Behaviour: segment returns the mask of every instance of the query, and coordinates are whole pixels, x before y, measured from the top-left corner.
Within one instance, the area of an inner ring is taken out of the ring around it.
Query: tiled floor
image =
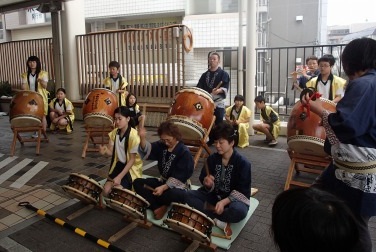
[[[61,187],[66,183],[71,172],[84,174],[98,181],[104,179],[111,159],[94,152],[88,152],[85,159],[81,157],[85,134],[82,122],[76,121],[73,134],[48,134],[49,143],[42,143],[39,157],[35,153],[35,143],[26,143],[22,147],[18,141],[14,158],[9,156],[13,135],[9,125],[9,119],[6,115],[0,119],[0,181],[6,172],[11,173],[12,169],[24,160],[29,159],[27,165],[10,176],[4,182],[0,183],[0,251],[105,251],[105,249],[63,229],[45,219],[34,212],[19,206],[19,202],[27,201],[37,208],[42,209],[63,219],[83,207],[83,203],[64,192]],[[270,235],[271,210],[274,199],[283,189],[290,161],[286,151],[286,138],[280,137],[278,146],[271,148],[265,146],[261,135],[255,135],[250,138],[251,147],[237,150],[248,158],[252,164],[252,186],[260,190],[255,196],[260,202],[255,212],[229,250],[238,252],[245,251],[276,251]],[[181,241],[178,234],[155,227],[146,230],[138,227],[114,244],[128,251],[184,251],[188,245]],[[78,218],[74,219],[72,223],[106,240],[110,235],[123,228],[125,224],[120,214],[114,211],[94,208]],[[29,170],[41,163],[47,161],[47,165],[32,177],[24,178]],[[370,224],[371,234],[376,245],[376,220],[374,217]],[[199,184],[198,177],[200,169],[196,169],[192,178],[192,184]],[[149,129],[148,137],[152,141],[156,139],[155,129]],[[148,175],[157,175],[157,170],[153,167],[144,172]],[[14,187],[16,181],[26,181],[25,185],[18,188]],[[198,167],[202,166],[201,160]]]

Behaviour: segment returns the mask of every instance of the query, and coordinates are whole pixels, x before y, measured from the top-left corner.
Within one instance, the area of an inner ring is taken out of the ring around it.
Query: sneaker
[[[30,136],[33,138],[38,138],[38,132],[36,132],[32,135]]]
[[[267,145],[271,146],[274,146],[278,144],[279,143],[275,140],[273,140]]]
[[[270,144],[269,143],[273,140],[271,139],[265,138],[264,143]]]

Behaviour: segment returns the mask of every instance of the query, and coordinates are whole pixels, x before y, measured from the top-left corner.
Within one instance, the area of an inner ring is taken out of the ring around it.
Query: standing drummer
[[[21,85],[22,90],[29,90],[37,92],[43,97],[44,107],[44,115],[42,121],[43,132],[46,132],[47,126],[47,122],[46,117],[48,113],[48,99],[49,93],[47,90],[48,76],[48,72],[41,69],[41,64],[40,59],[36,56],[30,56],[27,60],[26,64],[27,66],[27,71],[21,75],[22,83],[22,87]],[[31,136],[34,138],[38,137],[38,133],[36,132]]]
[[[220,60],[220,56],[216,51],[210,54],[208,62],[209,67],[207,71],[202,74],[197,85],[197,87],[202,89],[206,91],[212,95],[215,105],[214,115],[216,116],[215,125],[216,125],[223,121],[225,114],[225,100],[229,87],[230,79],[229,74],[220,67],[219,66]],[[210,133],[208,145],[212,145],[213,143],[212,137]]]
[[[103,82],[105,87],[113,92],[117,95],[118,105],[121,106],[126,106],[126,97],[128,94],[128,90],[127,92],[126,88],[128,84],[124,77],[123,78],[119,72],[120,70],[120,66],[119,62],[115,61],[111,61],[109,64],[108,69],[109,67],[110,76],[106,78]]]

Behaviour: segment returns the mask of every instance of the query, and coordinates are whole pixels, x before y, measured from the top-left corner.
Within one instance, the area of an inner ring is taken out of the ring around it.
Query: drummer
[[[124,106],[121,106],[115,109],[114,116],[116,127],[114,130],[109,133],[110,140],[108,144],[99,146],[99,152],[103,155],[112,156],[110,168],[108,175],[108,178],[104,186],[103,194],[106,198],[110,192],[112,187],[122,187],[131,191],[133,180],[142,176],[142,161],[137,151],[139,143],[139,138],[136,130],[131,127],[129,123],[130,119],[130,112],[128,108]]]
[[[202,169],[199,178],[202,184],[201,188],[187,192],[186,199],[187,204],[204,213],[214,220],[216,226],[223,230],[226,236],[231,236],[232,232],[230,224],[239,222],[245,218],[248,212],[250,203],[251,173],[251,163],[238,152],[234,148],[235,131],[230,123],[222,122],[214,127],[213,131],[214,142],[217,152],[212,154],[207,158],[206,163]]]
[[[128,84],[124,77],[123,78],[119,72],[120,68],[120,66],[119,62],[115,61],[111,61],[108,66],[109,68],[110,76],[106,78],[103,82],[105,87],[106,88],[117,94],[118,104],[120,106],[125,106],[126,104],[126,97],[128,94],[128,90],[127,92],[126,88]]]
[[[154,211],[154,218],[158,220],[164,216],[171,202],[184,203],[186,191],[189,188],[188,179],[192,176],[194,168],[194,163],[192,155],[188,149],[181,140],[182,136],[177,126],[171,122],[167,121],[161,123],[157,131],[161,141],[150,143],[146,140],[146,130],[142,127],[139,128],[140,143],[139,148],[139,153],[144,159],[153,160],[158,160],[158,169],[160,174],[160,178],[155,178],[135,179],[134,186],[135,191],[147,200],[150,204],[149,208]]]
[[[230,79],[229,74],[220,67],[219,66],[220,60],[220,56],[216,51],[210,54],[208,62],[209,66],[208,70],[202,74],[198,82],[197,87],[202,89],[206,91],[212,95],[215,106],[214,114],[216,117],[215,126],[224,120],[225,112],[225,101],[229,87]],[[210,137],[208,145],[214,144],[210,133]]]
[[[49,93],[47,90],[48,76],[48,72],[41,69],[41,63],[40,59],[36,56],[30,56],[27,60],[26,64],[27,66],[27,71],[21,75],[22,83],[21,90],[29,90],[37,92],[43,97],[44,107],[44,115],[42,121],[43,132],[46,132],[47,126],[47,122],[46,117],[48,114],[48,99]],[[38,133],[36,132],[32,135],[33,139],[38,137]]]

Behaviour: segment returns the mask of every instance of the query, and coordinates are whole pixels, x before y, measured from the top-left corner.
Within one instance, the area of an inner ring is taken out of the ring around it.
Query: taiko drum
[[[210,94],[203,90],[199,88],[193,87],[185,88],[176,93],[175,98],[169,112],[167,120],[171,121],[178,126],[181,132],[185,139],[194,140],[198,140],[204,137],[212,122],[214,114],[214,103],[212,98]]]
[[[83,106],[83,118],[86,125],[90,127],[111,127],[113,124],[113,118],[115,109],[118,107],[117,97],[113,92],[107,89],[101,88],[97,88],[99,89],[94,89],[89,93],[85,99]]]
[[[10,122],[12,127],[31,127],[38,126],[41,124],[44,113],[44,104],[43,97],[39,93],[32,91],[18,91],[12,98],[10,105]]]
[[[316,114],[312,112],[309,113],[309,118],[306,108],[303,109],[300,100],[294,106],[291,113],[287,126],[287,141],[289,148],[293,151],[297,153],[308,155],[324,157],[329,155],[324,152],[324,144],[326,136],[325,130],[322,125],[322,121],[321,117]],[[336,104],[328,99],[320,98],[323,108],[331,112],[336,112]]]

